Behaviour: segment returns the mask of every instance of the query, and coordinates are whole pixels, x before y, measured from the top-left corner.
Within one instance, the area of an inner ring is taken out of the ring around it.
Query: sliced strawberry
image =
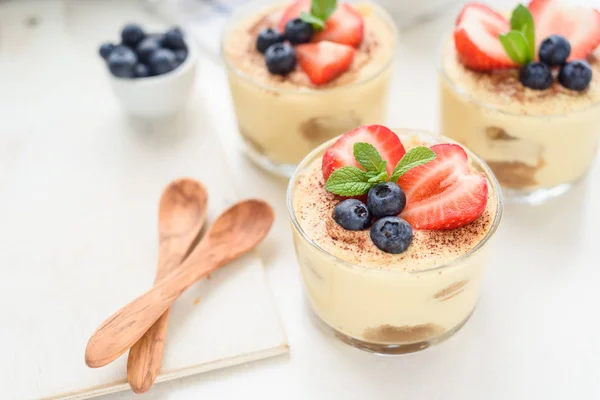
[[[348,70],[354,58],[355,52],[354,47],[326,41],[315,43],[311,43],[300,45],[295,48],[298,62],[300,66],[309,77],[312,83],[318,85],[327,83],[333,80],[343,73]]]
[[[468,224],[481,216],[485,209],[487,202],[488,187],[486,178],[478,174],[471,173],[468,163],[468,157],[462,147],[454,144],[443,144],[430,147],[436,154],[436,159],[426,164],[412,169],[402,176],[398,183],[405,192],[407,199],[407,205],[401,216],[409,222],[415,229],[430,229],[434,230],[453,229]]]
[[[510,30],[510,25],[507,19],[486,5],[478,3],[470,3],[465,6],[459,15],[454,32],[454,39],[457,52],[462,63],[471,69],[480,70],[487,70],[516,67],[516,63],[512,61],[506,53],[499,39],[499,34]]]
[[[344,166],[351,166],[360,167],[354,157],[354,152],[353,148],[355,143],[362,142],[368,143],[372,145],[377,149],[383,160],[387,161],[387,171],[390,176],[394,168],[399,161],[405,154],[405,150],[398,136],[392,130],[380,125],[371,125],[357,128],[343,135],[330,147],[326,151],[322,160],[322,170],[325,181],[327,180],[333,171]]]
[[[364,35],[364,24],[362,16],[353,7],[344,3],[339,5],[331,16],[327,19],[325,27],[322,31],[316,33],[313,38],[313,42],[324,41],[329,41],[356,47],[361,43]],[[280,20],[278,27],[281,32],[284,32],[286,23],[290,20],[299,17],[302,12],[309,12],[311,7],[311,0],[297,0],[285,9]]]
[[[562,4],[556,0],[532,0],[528,6],[534,18],[535,26],[536,40],[538,44],[547,37],[553,34],[558,34],[567,38],[571,45],[571,54],[568,60],[577,59],[584,59],[600,45],[600,11],[593,8],[577,5]]]
[[[316,33],[313,38],[313,42],[326,40],[355,47],[359,46],[363,39],[364,33],[364,24],[362,16],[354,8],[348,4],[339,4],[335,12],[327,19],[325,27],[322,31]]]
[[[283,11],[282,16],[278,25],[279,32],[284,32],[287,22],[291,20],[299,17],[302,12],[309,12],[311,7],[311,0],[296,0],[291,4]]]

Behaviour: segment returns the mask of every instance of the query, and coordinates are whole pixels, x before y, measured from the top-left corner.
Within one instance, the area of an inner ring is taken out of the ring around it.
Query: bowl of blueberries
[[[146,119],[160,119],[172,116],[182,109],[187,102],[194,86],[196,70],[196,50],[179,27],[173,27],[162,33],[147,33],[139,24],[129,23],[121,30],[120,44],[104,43],[99,48],[100,55],[105,62],[110,75],[111,86],[125,108],[131,115]]]

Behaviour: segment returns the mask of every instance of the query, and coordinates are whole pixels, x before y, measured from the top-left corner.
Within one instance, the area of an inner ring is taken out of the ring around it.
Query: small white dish
[[[188,50],[188,55],[185,61],[174,70],[166,74],[150,77],[133,79],[116,77],[109,73],[111,85],[116,95],[128,113],[139,118],[157,120],[168,118],[178,113],[185,106],[189,99],[194,86],[197,64],[197,49],[193,40],[185,39]]]

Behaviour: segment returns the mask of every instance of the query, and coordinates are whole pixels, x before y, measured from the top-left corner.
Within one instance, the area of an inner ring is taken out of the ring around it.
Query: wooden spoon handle
[[[161,368],[169,318],[169,310],[167,310],[134,345],[130,350],[128,358],[127,369],[127,376],[131,389],[136,393],[144,393],[150,389],[154,382]]]
[[[127,364],[127,376],[131,389],[136,393],[144,393],[150,389],[154,382],[161,368],[167,332],[169,315],[168,309],[131,348],[129,352]],[[155,283],[160,281],[179,266],[185,255],[187,249],[180,246],[184,241],[176,237],[175,241],[166,239],[162,241],[159,249],[159,259]]]
[[[198,280],[220,266],[222,260],[212,254],[209,247],[203,246],[207,251],[196,251],[197,257],[189,258],[177,269],[159,282],[151,289],[115,313],[102,324],[91,337],[86,347],[85,360],[88,366],[94,368],[105,366],[116,359],[136,343],[144,334],[161,316],[185,290]]]

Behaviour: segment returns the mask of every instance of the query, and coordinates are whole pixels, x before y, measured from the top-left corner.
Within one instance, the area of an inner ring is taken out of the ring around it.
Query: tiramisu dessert
[[[414,131],[392,131],[380,124],[357,128],[320,146],[303,161],[290,182],[288,200],[296,250],[306,290],[315,314],[341,338],[356,347],[379,353],[402,353],[420,350],[448,338],[466,322],[476,305],[489,249],[489,243],[501,219],[502,205],[498,184],[486,164],[461,146]]]
[[[303,157],[318,145],[346,131],[366,123],[382,123],[386,118],[387,102],[396,43],[396,30],[388,15],[380,8],[370,3],[352,4],[327,0],[299,0],[256,11],[234,21],[224,35],[222,51],[227,68],[231,92],[239,130],[245,142],[247,154],[260,165],[274,172],[289,176]]]
[[[484,159],[494,172],[507,196],[515,201],[540,202],[566,191],[588,171],[596,153],[600,132],[600,12],[594,8],[563,4],[558,0],[532,0],[527,7],[520,5],[507,17],[482,4],[472,3],[465,6],[457,19],[453,36],[442,48],[440,63],[441,123],[442,134],[460,142]]]

